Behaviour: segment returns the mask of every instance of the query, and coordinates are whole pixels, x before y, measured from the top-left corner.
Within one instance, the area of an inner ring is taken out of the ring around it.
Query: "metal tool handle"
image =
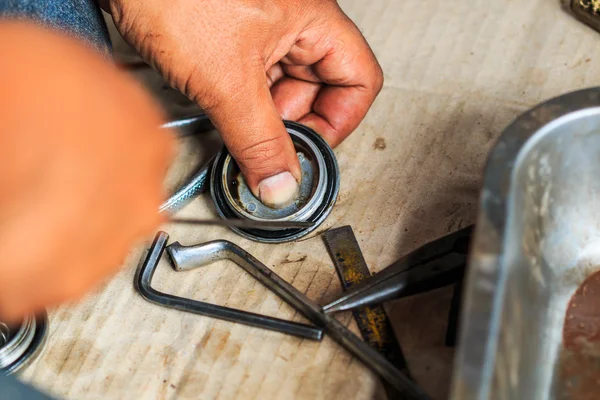
[[[234,261],[254,277],[285,300],[316,325],[324,328],[331,337],[355,356],[369,368],[379,375],[404,395],[404,399],[417,400],[430,399],[415,383],[403,374],[384,357],[355,335],[331,316],[324,314],[319,306],[243,249],[230,242],[221,240],[186,248],[176,243],[169,246],[168,251],[178,270],[185,270],[203,265],[225,257]]]
[[[199,195],[208,189],[209,172],[215,157],[213,156],[210,160],[194,173],[188,181],[172,194],[170,198],[165,201],[159,208],[159,212],[171,214],[174,213],[182,208]]]
[[[149,302],[166,307],[197,314],[245,324],[314,340],[322,340],[323,330],[313,326],[261,315],[212,304],[179,297],[157,291],[151,287],[152,279],[169,237],[166,232],[159,232],[156,236],[143,263],[137,273],[135,279],[134,284],[139,293]]]

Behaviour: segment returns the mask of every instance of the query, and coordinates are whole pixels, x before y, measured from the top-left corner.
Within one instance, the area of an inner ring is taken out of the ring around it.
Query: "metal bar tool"
[[[176,269],[182,271],[205,265],[211,262],[225,258],[235,261],[254,277],[289,303],[311,321],[320,327],[336,341],[356,357],[365,365],[380,376],[407,399],[421,400],[429,398],[415,383],[403,374],[383,356],[360,339],[334,318],[323,313],[321,307],[312,301],[240,247],[230,242],[219,240],[200,245],[187,247],[174,243],[166,248]],[[155,242],[153,254],[157,257],[160,249],[166,243],[165,234],[161,233]]]
[[[313,340],[322,340],[323,330],[313,326],[261,315],[217,305],[162,293],[152,288],[151,284],[154,273],[167,243],[169,236],[166,232],[158,232],[144,260],[135,277],[134,285],[138,292],[148,301],[162,306],[192,313],[221,319],[289,334]],[[270,286],[277,284],[268,277],[264,277],[261,282]]]
[[[473,230],[473,225],[429,243],[402,258],[372,277],[354,286],[339,298],[322,308],[327,313],[350,310],[369,305],[378,304],[391,300],[431,290],[461,281],[466,267],[468,252],[468,248]]]

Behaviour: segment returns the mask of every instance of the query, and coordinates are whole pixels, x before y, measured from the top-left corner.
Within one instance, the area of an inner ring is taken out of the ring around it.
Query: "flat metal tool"
[[[368,305],[378,304],[391,300],[427,291],[454,283],[462,279],[466,267],[469,245],[473,231],[473,225],[436,240],[425,245],[397,261],[377,274],[355,286],[339,298],[322,308],[327,313],[349,310]]]
[[[266,229],[278,229],[282,230],[287,229],[302,229],[311,227],[316,223],[307,221],[259,221],[240,219],[209,219],[205,220],[199,219],[190,219],[174,218],[169,221],[171,223],[188,225],[209,226],[218,226],[243,228]]]
[[[595,30],[600,32],[600,0],[561,0],[564,9],[575,17]]]
[[[143,297],[150,302],[166,307],[201,315],[212,317],[289,334],[304,338],[315,340],[322,340],[323,330],[313,326],[261,315],[199,301],[175,296],[157,291],[151,287],[152,278],[167,243],[169,236],[166,232],[158,232],[144,260],[135,277],[134,286]],[[273,281],[267,277],[259,281],[266,284],[275,285]]]
[[[323,328],[327,334],[350,352],[374,372],[380,376],[400,393],[404,399],[421,400],[429,398],[412,380],[408,378],[384,357],[366,343],[361,340],[333,317],[323,313],[320,307],[243,249],[228,241],[220,240],[195,246],[186,247],[176,243],[169,246],[167,250],[177,270],[187,270],[205,265],[211,262],[226,258],[236,262],[254,277],[285,300],[316,325]],[[158,257],[158,249],[167,241],[162,232],[158,238],[159,243],[154,245],[153,257]]]
[[[376,305],[354,309],[353,314],[363,338],[373,348],[385,357],[403,373],[408,377],[410,374],[403,353],[384,308],[380,305]],[[324,232],[323,238],[335,266],[344,290],[349,289],[371,276],[367,265],[353,231],[349,225]],[[395,399],[402,395],[386,383],[386,391],[389,399]]]
[[[313,130],[303,125],[290,121],[283,121],[295,147],[301,167],[302,178],[297,199],[287,207],[276,210],[264,205],[252,194],[231,154],[225,148],[216,156],[209,181],[211,195],[217,212],[223,219],[240,218],[258,221],[310,221],[315,223],[312,227],[294,230],[252,229],[232,228],[232,230],[241,236],[255,241],[267,243],[280,243],[296,240],[313,232],[330,214],[337,199],[340,183],[340,172],[334,152],[324,139]]]

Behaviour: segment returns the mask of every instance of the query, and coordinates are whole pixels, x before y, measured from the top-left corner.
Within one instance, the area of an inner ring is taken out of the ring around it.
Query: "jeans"
[[[53,400],[49,397],[36,390],[21,383],[11,377],[4,376],[0,374],[0,400]]]
[[[111,52],[110,40],[107,28],[100,9],[97,5],[95,0],[0,0],[0,17],[31,21],[76,37],[87,42],[104,54],[109,56]]]

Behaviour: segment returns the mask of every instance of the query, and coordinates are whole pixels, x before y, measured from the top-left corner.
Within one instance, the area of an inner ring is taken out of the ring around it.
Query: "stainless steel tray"
[[[557,375],[561,350],[563,321],[569,299],[586,277],[600,268],[600,87],[568,94],[551,100],[525,113],[506,129],[488,159],[474,241],[472,245],[463,308],[459,348],[456,357],[452,399],[564,399],[563,384]]]

